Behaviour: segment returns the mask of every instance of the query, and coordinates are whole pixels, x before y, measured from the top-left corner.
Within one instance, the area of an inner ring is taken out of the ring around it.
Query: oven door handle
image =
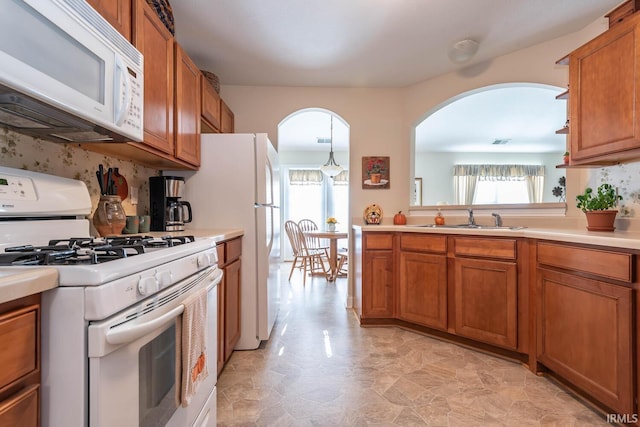
[[[157,317],[139,324],[125,325],[110,329],[106,332],[105,337],[106,342],[112,345],[119,345],[132,342],[159,328],[164,324],[181,315],[184,311],[184,305],[180,304],[169,311]],[[208,292],[220,283],[223,277],[222,271],[216,269],[217,274],[211,276],[206,288]]]
[[[184,305],[181,304],[168,312],[158,317],[146,322],[139,324],[111,329],[107,332],[105,338],[108,343],[114,345],[118,345],[132,342],[141,337],[155,330],[159,327],[182,314],[184,310]]]

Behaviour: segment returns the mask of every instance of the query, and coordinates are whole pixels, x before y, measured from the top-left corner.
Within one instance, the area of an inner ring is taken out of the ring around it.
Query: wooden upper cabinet
[[[235,129],[234,119],[234,115],[233,111],[229,108],[225,102],[221,98],[221,133],[234,133]]]
[[[144,56],[144,144],[172,156],[174,156],[174,40],[171,34],[145,0],[135,0],[134,16],[133,43]]]
[[[87,0],[87,3],[93,7],[100,14],[118,31],[128,40],[132,40],[132,0]]]
[[[570,75],[569,79],[570,91],[570,139],[572,164],[607,164],[640,157],[640,112],[637,105],[640,100],[640,85],[638,79],[640,64],[637,60],[640,56],[640,13],[622,22],[576,50],[569,55]]]
[[[215,133],[220,131],[221,125],[221,100],[219,95],[203,75],[200,76],[201,88],[201,105],[202,127],[202,133]]]
[[[199,69],[185,52],[179,44],[175,43],[175,99],[176,103],[175,114],[175,157],[196,166],[200,166],[200,95],[201,73]]]

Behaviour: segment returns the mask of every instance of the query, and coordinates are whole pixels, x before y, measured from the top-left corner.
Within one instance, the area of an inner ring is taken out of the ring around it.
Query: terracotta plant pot
[[[376,184],[381,182],[381,176],[383,176],[379,173],[371,173],[370,176],[371,183],[372,183]]]
[[[618,212],[617,210],[597,210],[593,211],[586,211],[585,213],[587,221],[587,229],[590,231],[614,231],[615,228],[614,224],[616,216]]]

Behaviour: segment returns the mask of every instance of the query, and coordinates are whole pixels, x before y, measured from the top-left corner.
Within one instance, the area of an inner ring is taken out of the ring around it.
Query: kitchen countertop
[[[597,245],[611,247],[640,250],[640,232],[630,231],[595,232],[584,229],[573,229],[565,228],[561,229],[545,228],[499,229],[486,228],[482,229],[471,229],[443,227],[424,227],[416,225],[354,225],[353,227],[363,231],[392,232],[406,232],[448,234],[518,237],[576,243]]]
[[[213,228],[211,229],[189,229],[182,231],[157,231],[138,233],[134,235],[146,235],[156,237],[160,237],[169,235],[176,236],[193,236],[196,238],[213,238],[215,242],[227,240],[244,235],[244,229],[229,229]]]
[[[55,268],[45,267],[30,267],[26,268],[18,267],[6,267],[0,269],[0,303],[3,303],[46,291],[58,286],[58,272]]]

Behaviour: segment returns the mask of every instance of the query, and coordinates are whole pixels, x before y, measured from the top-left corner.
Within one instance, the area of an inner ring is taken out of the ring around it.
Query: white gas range
[[[216,425],[215,409],[217,308],[217,285],[223,277],[218,267],[214,239],[195,239],[190,236],[137,236],[90,238],[87,216],[91,210],[89,194],[83,182],[32,172],[0,167],[0,265],[21,269],[44,265],[56,268],[59,273],[59,287],[42,294],[42,373],[41,420],[43,426],[188,426]],[[182,321],[184,308],[199,294],[206,298],[206,317],[199,319],[207,332],[205,360],[210,374],[199,379],[195,393],[186,398],[183,388],[185,349],[189,341]]]

